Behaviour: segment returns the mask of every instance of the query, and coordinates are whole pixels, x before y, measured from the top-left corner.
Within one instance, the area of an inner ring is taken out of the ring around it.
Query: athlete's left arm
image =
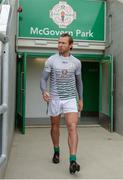
[[[78,109],[80,112],[83,108],[83,84],[81,76],[81,74],[77,75],[75,75],[76,82],[76,86],[78,94],[79,100],[78,105]]]

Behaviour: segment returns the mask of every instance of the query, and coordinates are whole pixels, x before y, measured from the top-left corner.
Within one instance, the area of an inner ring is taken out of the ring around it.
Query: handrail
[[[0,56],[2,59],[2,92],[2,98],[3,104],[0,105],[0,114],[4,114],[2,116],[2,151],[0,157],[0,166],[6,161],[7,157],[7,144],[8,132],[7,134],[8,128],[8,109],[8,76],[9,62],[8,64],[9,58],[9,44],[7,34],[7,27],[9,20],[10,10],[10,6],[5,4],[7,1],[5,0],[3,2],[2,0],[2,5],[0,4],[2,8],[1,7],[0,20],[1,25],[0,28]],[[4,10],[6,10],[7,7],[7,11]],[[6,14],[4,13],[6,12]]]
[[[7,135],[8,125],[7,123],[8,119],[8,113],[7,108],[8,110],[8,104],[7,106],[8,102],[8,72],[9,66],[8,68],[9,64],[8,66],[9,56],[8,58],[9,45],[7,41],[4,45],[4,52],[2,57],[3,59],[3,67],[2,82],[3,82],[2,86],[3,96],[2,94],[3,103],[0,107],[0,114],[3,114],[2,118],[3,122],[2,131],[3,131],[2,136],[2,153],[0,157],[0,165],[6,160],[7,154],[7,146],[6,141],[7,143],[7,139],[8,133]]]
[[[6,112],[8,107],[7,104],[3,104],[1,105],[0,106],[0,114],[4,114]]]
[[[6,103],[4,103],[0,105],[0,115],[5,113],[7,111],[7,107],[8,107]],[[5,162],[7,155],[6,157],[5,151],[3,152],[2,150],[2,154],[0,156],[0,166]],[[1,32],[0,35],[0,46],[1,44],[0,49],[0,59],[2,55],[3,43],[6,41],[3,41],[3,37],[5,36],[1,36]],[[4,120],[3,116],[2,115],[2,120]],[[1,39],[1,37],[2,37],[2,38]]]
[[[6,147],[7,137],[6,133],[7,129],[6,130],[7,126],[8,113],[7,110],[8,108],[7,103],[8,105],[7,100],[8,96],[7,91],[8,87],[7,83],[8,85],[8,61],[7,63],[8,59],[8,51],[7,53],[8,48],[7,41],[4,45],[2,41],[0,41],[1,45],[1,49],[0,56],[2,56],[3,61],[2,66],[3,71],[2,74],[2,89],[3,93],[2,94],[3,104],[0,105],[0,114],[3,114],[2,119],[3,123],[2,128],[2,154],[0,156],[0,165],[6,160],[7,156],[7,151]],[[3,52],[3,48],[4,46],[4,52],[6,53],[1,53]]]
[[[0,40],[2,43],[6,43],[8,41],[8,37],[2,33],[0,31]]]
[[[6,159],[6,155],[4,154],[3,153],[0,157],[0,167],[1,165]]]

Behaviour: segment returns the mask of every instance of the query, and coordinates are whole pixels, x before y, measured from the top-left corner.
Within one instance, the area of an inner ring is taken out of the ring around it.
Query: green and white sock
[[[71,161],[76,161],[76,154],[71,154],[69,159],[71,163]]]
[[[60,152],[60,148],[58,147],[54,147],[54,153],[57,152],[59,153]]]

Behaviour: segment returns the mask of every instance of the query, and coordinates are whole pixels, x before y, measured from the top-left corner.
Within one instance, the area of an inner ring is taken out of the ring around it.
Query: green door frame
[[[16,112],[17,118],[16,124],[18,124],[19,120],[17,119],[20,119],[20,130],[24,135],[25,133],[25,124],[26,100],[26,65],[27,57],[39,57],[46,58],[52,55],[51,53],[47,54],[43,53],[37,53],[25,52],[23,53],[18,53],[18,58],[19,56],[21,57],[18,61],[17,70],[18,74],[17,75],[17,108]],[[74,55],[82,61],[91,62],[99,62],[100,64],[100,74],[99,91],[99,95],[100,93],[99,100],[99,113],[103,112],[102,111],[102,64],[104,63],[108,63],[109,65],[109,86],[109,93],[108,91],[109,97],[109,109],[108,116],[110,120],[109,121],[109,129],[112,133],[113,129],[113,93],[112,95],[113,89],[113,60],[111,56],[96,55],[84,54],[83,55],[79,54],[78,55]],[[20,76],[21,70],[21,66],[23,67],[22,70],[23,75],[22,80]],[[21,90],[20,82],[23,81],[23,85],[22,89]],[[22,109],[22,112],[19,110]],[[21,92],[23,91],[23,93]]]
[[[100,62],[100,73],[99,90],[99,115],[100,123],[111,132],[113,132],[114,128],[113,115],[113,91],[114,93],[113,84],[113,57],[111,56],[110,55],[108,59],[102,59]],[[102,92],[103,86],[103,67],[104,63],[106,65],[108,65],[108,93],[107,91],[108,95],[108,113],[103,112],[103,99],[102,101],[103,95],[103,90]],[[103,117],[102,115],[103,113]]]
[[[27,56],[25,52],[22,57],[22,55],[20,56],[19,54],[17,61],[18,59],[17,64],[17,90],[16,111],[16,125],[20,130],[22,134],[25,134],[25,121],[26,105],[26,62]]]

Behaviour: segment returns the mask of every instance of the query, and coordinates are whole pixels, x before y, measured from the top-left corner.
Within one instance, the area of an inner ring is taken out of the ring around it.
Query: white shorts
[[[49,102],[48,109],[48,115],[51,116],[57,116],[61,114],[62,113],[77,112],[78,112],[78,109],[77,102],[76,98],[72,98],[72,99],[65,100],[57,99],[53,99]]]

